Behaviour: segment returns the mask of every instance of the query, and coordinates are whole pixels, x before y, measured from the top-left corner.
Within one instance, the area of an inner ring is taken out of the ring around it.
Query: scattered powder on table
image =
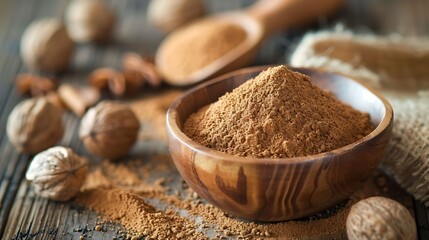
[[[202,233],[197,231],[196,223],[180,216],[176,213],[172,211],[161,212],[157,210],[152,206],[145,202],[144,199],[133,193],[125,190],[117,189],[106,189],[100,188],[96,189],[87,190],[79,194],[75,202],[95,211],[102,213],[106,217],[111,220],[118,221],[135,234],[147,236],[153,239],[170,239],[174,238],[199,239],[203,238]]]
[[[97,168],[91,172],[87,175],[84,183],[82,187],[81,186],[81,191],[98,188],[109,188],[114,186],[113,181],[106,176],[103,172],[102,168]]]
[[[214,19],[205,19],[190,25],[176,32],[169,36],[163,46],[163,63],[168,67],[168,71],[164,73],[175,78],[185,78],[223,56],[245,40],[246,34],[242,27],[225,21]]]
[[[130,103],[131,108],[138,118],[143,124],[139,136],[140,141],[154,140],[158,140],[162,141],[166,143],[168,139],[165,126],[165,120],[166,112],[173,101],[179,96],[183,93],[183,91],[175,90],[170,90],[154,95],[146,96],[140,99],[138,99]]]
[[[311,155],[333,150],[354,142],[371,132],[373,128],[368,114],[362,113],[339,101],[332,95],[312,84],[308,76],[290,70],[284,66],[278,66],[267,70],[221,97],[216,102],[204,107],[189,117],[185,123],[183,131],[193,140],[207,147],[227,153],[241,156],[279,158]]]
[[[75,199],[76,203],[101,214],[105,219],[119,222],[127,229],[131,235],[148,236],[157,239],[205,239],[204,233],[207,228],[214,229],[216,235],[211,237],[219,238],[223,236],[239,236],[251,239],[264,238],[287,239],[320,236],[336,236],[344,231],[346,219],[351,203],[331,209],[316,216],[305,220],[281,222],[277,223],[258,223],[236,219],[210,204],[203,203],[196,193],[187,187],[180,189],[183,194],[171,195],[167,194],[166,189],[159,185],[163,179],[150,185],[145,179],[138,177],[140,182],[133,182],[129,185],[124,185],[124,180],[117,177],[120,176],[137,175],[137,172],[147,172],[146,165],[138,169],[132,161],[124,163],[106,163],[99,166],[88,175],[83,191]],[[156,199],[166,204],[167,208],[160,211],[143,199]],[[179,208],[188,212],[188,217],[180,216],[177,212]],[[201,223],[195,222],[194,218],[200,218]],[[137,179],[133,176],[132,179]]]
[[[190,213],[196,215],[202,215],[207,223],[218,225],[222,230],[223,235],[234,235],[254,238],[259,236],[264,237],[270,237],[273,239],[301,239],[307,237],[321,236],[334,235],[338,235],[344,230],[347,217],[350,210],[350,206],[349,204],[331,213],[324,213],[328,216],[313,220],[291,221],[275,223],[266,223],[246,222],[232,218],[212,205],[199,205],[191,208]]]
[[[132,190],[133,192],[141,194],[150,195],[156,194],[161,192],[165,192],[165,189],[162,185],[165,179],[159,178],[154,182],[150,184],[144,181],[140,178],[136,169],[140,170],[142,168],[133,168],[134,162],[141,162],[140,158],[130,161],[126,164],[120,163],[113,163],[109,161],[103,161],[100,166],[95,169],[87,175],[86,180],[82,186],[82,190],[89,190],[99,188],[119,188],[128,190]]]
[[[273,239],[299,239],[319,236],[337,236],[342,233],[344,233],[346,221],[351,206],[356,200],[354,199],[311,217],[303,220],[288,221],[273,223],[259,223],[251,221],[240,220],[229,215],[221,210],[210,204],[202,204],[197,197],[193,199],[181,199],[176,196],[162,195],[161,194],[156,197],[174,206],[187,210],[191,216],[195,216],[202,217],[203,227],[213,227],[218,234],[217,238],[224,236],[237,236],[246,237],[250,239],[257,239],[261,237]],[[195,194],[190,195],[195,197]]]

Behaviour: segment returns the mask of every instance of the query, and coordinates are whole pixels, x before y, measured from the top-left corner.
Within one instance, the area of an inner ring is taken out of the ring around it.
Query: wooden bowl
[[[191,188],[210,203],[233,215],[249,219],[263,221],[275,221],[295,219],[311,215],[335,205],[349,197],[364,184],[378,165],[385,151],[391,136],[393,120],[393,113],[390,104],[380,95],[348,77],[313,69],[297,68],[292,69],[310,76],[313,83],[322,88],[331,92],[340,100],[361,111],[369,113],[371,121],[376,128],[368,135],[356,142],[329,152],[303,157],[275,159],[270,158],[266,159],[234,156],[205,147],[195,142],[185,135],[181,129],[188,116],[204,106],[216,101],[220,97],[258,74],[268,66],[263,66],[239,70],[222,76],[191,89],[173,103],[167,113],[167,124],[170,152],[177,169]]]

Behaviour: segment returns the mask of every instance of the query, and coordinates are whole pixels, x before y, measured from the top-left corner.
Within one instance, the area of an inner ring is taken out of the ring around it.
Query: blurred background
[[[285,62],[287,57],[304,33],[323,28],[334,28],[339,25],[353,31],[368,33],[374,33],[386,35],[395,34],[406,36],[423,36],[429,33],[429,1],[423,0],[346,0],[343,7],[335,14],[329,18],[321,18],[314,24],[305,28],[293,29],[288,29],[274,36],[264,43],[254,64],[263,64],[279,62]],[[121,51],[135,51],[147,55],[153,55],[161,41],[166,36],[159,29],[148,22],[147,15],[148,0],[125,0],[123,1],[106,1],[116,12],[118,19],[118,23],[112,43],[99,48],[85,45],[78,48],[72,65],[76,69],[90,69],[102,64],[110,65],[115,63],[114,55]],[[2,80],[3,84],[12,78],[17,69],[21,67],[19,60],[19,42],[25,28],[34,20],[47,17],[53,17],[64,19],[64,11],[69,1],[65,0],[52,1],[48,0],[33,1],[27,0],[2,0],[0,11],[0,63],[8,62],[10,66],[2,70]],[[256,2],[251,0],[204,0],[208,13],[214,13],[242,9]],[[91,55],[98,59],[89,60]],[[102,53],[97,55],[102,50]]]

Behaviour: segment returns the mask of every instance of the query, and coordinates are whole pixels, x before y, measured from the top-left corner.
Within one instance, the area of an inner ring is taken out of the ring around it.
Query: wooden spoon
[[[256,54],[260,43],[267,37],[279,30],[309,23],[315,20],[319,17],[326,16],[341,6],[342,0],[260,0],[246,10],[219,14],[208,18],[227,22],[241,26],[247,33],[246,39],[240,44],[215,61],[186,77],[181,77],[174,74],[170,69],[176,67],[166,64],[168,55],[166,51],[166,45],[171,44],[170,37],[174,37],[174,33],[167,37],[160,46],[156,54],[156,63],[160,72],[166,81],[171,84],[181,86],[193,84],[201,81],[209,77],[230,71],[244,66],[251,62]],[[202,34],[192,41],[198,41],[198,38],[205,38],[206,36]],[[176,30],[181,32],[181,29]]]

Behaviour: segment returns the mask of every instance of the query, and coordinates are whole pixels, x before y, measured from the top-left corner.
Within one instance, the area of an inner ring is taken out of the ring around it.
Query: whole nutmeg
[[[397,239],[408,240],[415,240],[417,237],[416,225],[414,219],[406,208],[396,201],[382,197],[371,197],[360,201],[354,205],[352,207],[347,219],[346,225],[347,231],[347,235],[350,240],[367,239],[378,239],[393,240]]]
[[[104,1],[96,0],[75,0],[70,2],[66,10],[66,22],[68,31],[72,39],[77,42],[103,42],[109,40],[113,31],[116,19],[113,11]]]
[[[79,191],[85,179],[88,169],[88,164],[86,159],[81,157],[74,153],[72,149],[58,146],[48,149],[36,155],[32,161],[26,173],[26,179],[32,182],[36,194],[49,199],[59,201],[67,201],[74,197]]]
[[[74,50],[74,44],[68,34],[64,25],[58,19],[41,19],[43,20],[38,20],[30,24],[26,29],[21,40],[21,56],[26,65],[30,68],[34,70],[57,72],[64,70],[68,65]]]
[[[147,13],[149,21],[154,25],[160,28],[165,32],[170,32],[187,23],[197,18],[202,17],[205,13],[205,6],[203,0],[151,0],[149,4]]]
[[[79,135],[87,149],[98,156],[111,159],[115,159],[126,155],[137,139],[140,124],[135,114],[127,105],[110,101],[102,101],[94,107],[88,110],[82,119],[79,132]]]
[[[25,100],[17,105],[9,115],[7,123],[7,134],[11,143],[20,151],[28,153],[35,154],[48,148],[56,144],[62,137],[63,133],[62,114],[62,110],[45,98],[42,97],[38,98],[33,98]]]

